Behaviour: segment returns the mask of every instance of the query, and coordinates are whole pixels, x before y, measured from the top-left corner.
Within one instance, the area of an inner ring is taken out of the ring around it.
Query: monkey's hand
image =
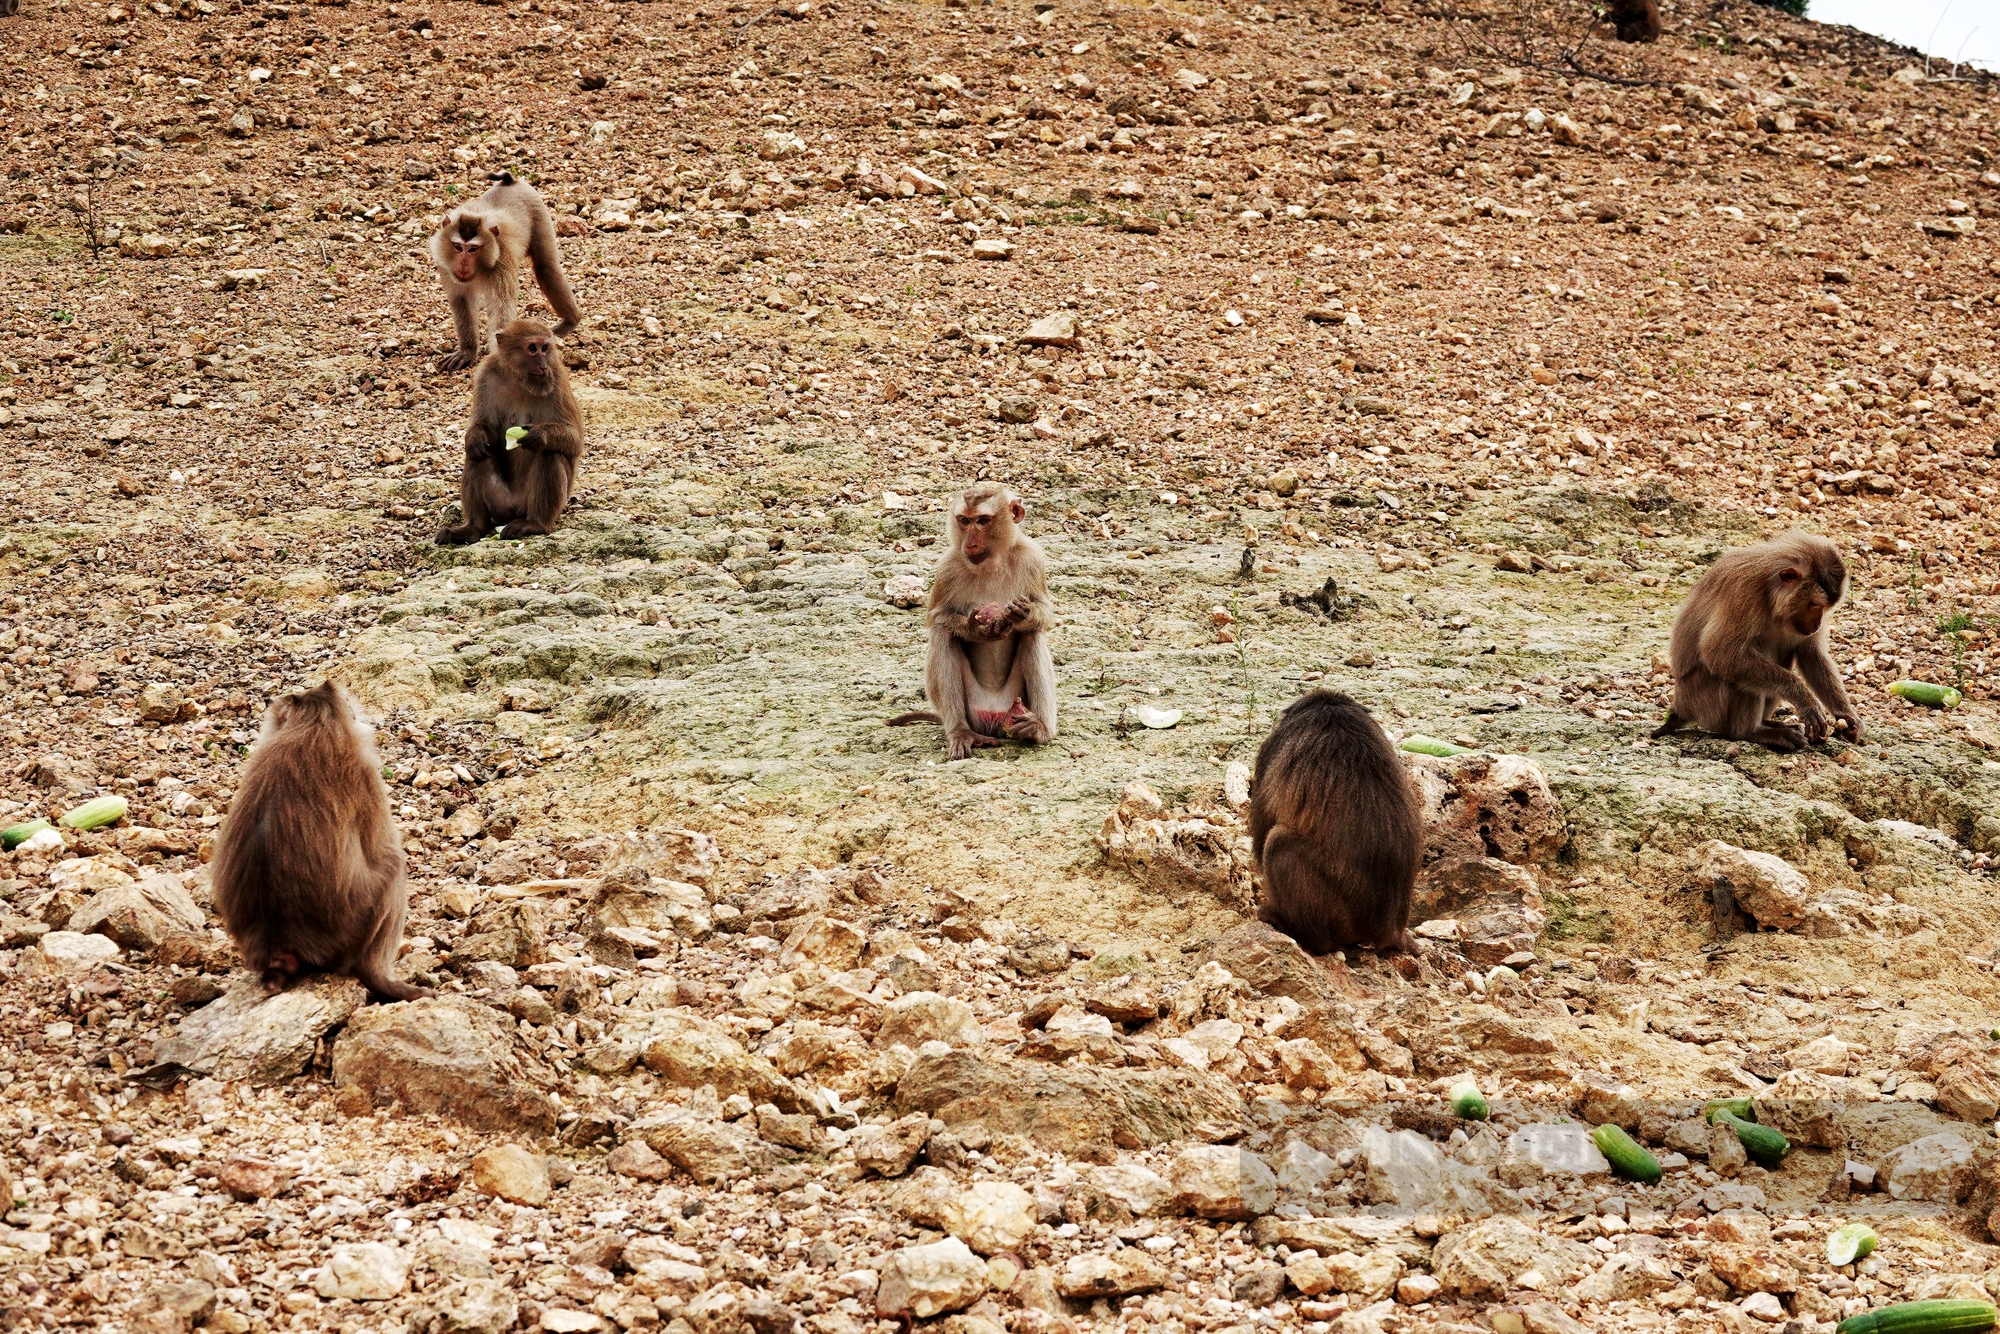
[[[1809,743],[1818,744],[1828,736],[1831,725],[1827,713],[1816,703],[1794,703],[1799,716],[1800,722]]]
[[[1004,730],[1009,739],[1038,745],[1045,744],[1053,738],[1046,724],[1032,711],[1028,709],[1023,701],[1017,700],[1010,711]]]
[[[1836,734],[1844,734],[1850,742],[1858,744],[1863,740],[1864,730],[1858,717],[1851,714],[1836,715],[1834,730]]]
[[[463,370],[473,365],[480,358],[476,349],[467,349],[461,348],[439,359],[436,365],[439,372],[453,372]]]
[[[1002,637],[1011,627],[1008,610],[994,602],[977,607],[968,618],[970,628],[980,639],[993,640]]]

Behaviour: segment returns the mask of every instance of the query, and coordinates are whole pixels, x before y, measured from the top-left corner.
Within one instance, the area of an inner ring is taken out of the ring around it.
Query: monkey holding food
[[[1666,721],[1653,735],[1662,738],[1691,723],[1718,736],[1789,752],[1824,740],[1833,730],[1858,743],[1863,729],[1828,648],[1828,613],[1842,599],[1848,583],[1844,564],[1830,540],[1793,531],[1758,545],[1725,552],[1696,582],[1676,618],[1669,644],[1675,691]],[[1772,721],[1771,715],[1782,702],[1789,702],[1800,717],[1797,725]]]
[[[1395,748],[1367,710],[1345,694],[1316,689],[1287,706],[1260,748],[1255,765],[1249,817],[1253,856],[1262,871],[1264,892],[1257,916],[1318,956],[1350,945],[1391,952],[1416,952],[1408,927],[1414,883],[1422,858],[1423,826],[1416,794]]]
[[[1053,624],[1053,608],[1046,587],[1046,562],[1040,547],[1020,530],[1026,507],[1011,491],[995,483],[979,483],[965,491],[953,504],[948,522],[948,547],[936,566],[927,615],[930,631],[926,659],[926,692],[934,711],[908,713],[890,720],[890,726],[932,721],[944,727],[949,758],[966,758],[974,748],[1001,745],[1002,738],[1043,745],[1057,735],[1057,704],[1048,632]]]
[[[480,325],[483,319],[490,351],[499,332],[517,319],[520,300],[520,271],[524,259],[532,266],[536,280],[559,320],[554,333],[566,336],[582,315],[559,260],[552,217],[539,192],[503,171],[488,178],[495,183],[482,196],[446,214],[430,241],[429,252],[452,307],[458,346],[437,364],[441,371],[463,370],[480,359]]]
[[[561,343],[546,325],[519,319],[499,332],[496,350],[483,359],[475,375],[472,419],[465,431],[460,523],[441,530],[435,540],[448,546],[476,542],[498,527],[503,538],[518,539],[551,532],[571,493],[584,443],[582,416],[560,356]]]
[[[400,949],[407,905],[404,851],[390,811],[370,728],[360,719],[351,698],[335,683],[274,699],[216,842],[211,868],[216,908],[244,961],[271,993],[285,989],[303,972],[352,974],[375,995],[400,1002],[434,994],[394,978],[391,968]]]

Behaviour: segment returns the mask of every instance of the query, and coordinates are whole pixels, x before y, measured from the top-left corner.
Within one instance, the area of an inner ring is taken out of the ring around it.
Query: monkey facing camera
[[[216,908],[247,967],[259,974],[267,991],[282,991],[304,972],[353,975],[378,997],[404,1001],[434,994],[396,979],[391,970],[401,945],[407,904],[404,855],[370,730],[340,687],[330,682],[273,701],[214,850],[212,873]]]
[[[1317,689],[1288,706],[1257,753],[1249,817],[1253,856],[1263,874],[1264,892],[1257,916],[1317,956],[1351,945],[1414,954],[1418,946],[1408,930],[1414,882],[1422,858],[1423,830],[1418,800],[1393,744],[1365,708],[1344,694]]]
[[[547,301],[560,319],[554,333],[566,336],[582,315],[560,264],[551,214],[538,191],[503,171],[488,178],[495,183],[481,197],[446,214],[430,242],[429,253],[453,309],[457,347],[437,363],[441,371],[463,370],[480,359],[480,324],[486,327],[489,350],[497,346],[497,334],[518,319],[522,262],[527,260]]]
[[[1053,607],[1046,587],[1046,562],[1040,547],[1020,530],[1026,507],[1009,489],[983,482],[966,490],[950,508],[946,549],[935,570],[927,615],[926,692],[933,711],[907,713],[889,720],[890,726],[926,722],[943,725],[949,758],[966,758],[974,748],[1000,746],[1004,739],[1043,745],[1057,735],[1057,704],[1048,631],[1053,625]]]
[[[546,325],[519,319],[499,332],[496,351],[483,359],[475,375],[473,413],[464,438],[465,459],[461,483],[461,522],[437,533],[437,541],[448,546],[476,542],[498,527],[502,538],[519,539],[551,532],[571,493],[584,443],[582,417],[560,355],[561,343]]]
[[[1859,743],[1863,730],[1828,648],[1829,614],[1848,586],[1845,566],[1831,541],[1811,534],[1788,533],[1761,544],[1724,553],[1695,584],[1677,616],[1670,640],[1670,661],[1675,681],[1672,705],[1655,738],[1665,737],[1689,723],[1729,740],[1754,742],[1779,751],[1796,751],[1838,732]],[[1775,722],[1771,715],[1785,702],[1798,714],[1799,724]]]

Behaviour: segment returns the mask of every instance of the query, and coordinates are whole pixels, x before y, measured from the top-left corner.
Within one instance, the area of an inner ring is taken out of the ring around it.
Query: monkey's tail
[[[942,725],[942,719],[937,713],[929,711],[911,711],[886,720],[885,726],[904,726],[923,723]]]
[[[486,178],[490,182],[502,186],[511,186],[517,183],[511,172],[503,169],[497,172],[489,173]]]
[[[1651,733],[1652,739],[1659,739],[1679,731],[1685,725],[1686,720],[1681,718],[1670,708],[1664,721],[1661,726]]]

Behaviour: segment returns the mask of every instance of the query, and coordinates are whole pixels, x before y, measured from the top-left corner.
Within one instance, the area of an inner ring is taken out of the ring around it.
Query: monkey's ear
[[[1010,503],[1010,511],[1013,521],[1018,523],[1023,520],[1025,513],[1025,506],[1020,500],[1016,499]]]
[[[1782,583],[1791,584],[1799,582],[1802,577],[1800,571],[1793,567],[1788,567],[1780,572],[1779,578]]]

